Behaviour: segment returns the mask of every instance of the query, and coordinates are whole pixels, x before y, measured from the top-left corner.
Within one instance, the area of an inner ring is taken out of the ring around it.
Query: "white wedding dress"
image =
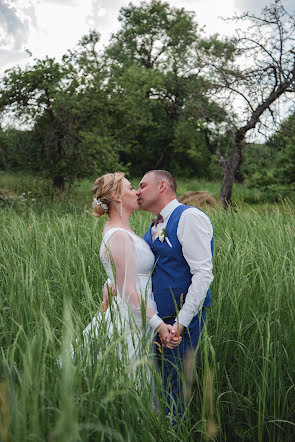
[[[112,296],[112,300],[106,312],[98,312],[83,332],[84,345],[88,346],[91,340],[107,339],[109,344],[117,340],[117,353],[120,358],[124,356],[124,361],[135,361],[143,357],[145,349],[151,349],[150,340],[153,335],[153,331],[149,325],[146,316],[147,310],[156,314],[157,310],[151,288],[151,275],[154,264],[154,256],[148,244],[141,238],[127,230],[120,228],[112,228],[104,234],[100,250],[100,257],[108,277],[116,289],[116,296]],[[116,268],[113,261],[117,262]]]

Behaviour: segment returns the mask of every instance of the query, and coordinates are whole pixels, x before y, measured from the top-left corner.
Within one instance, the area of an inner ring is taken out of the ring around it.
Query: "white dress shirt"
[[[181,214],[177,230],[177,237],[182,246],[182,253],[189,266],[192,277],[191,285],[190,285],[183,305],[176,318],[177,322],[187,327],[193,318],[201,308],[210,285],[213,280],[213,275],[212,271],[213,267],[211,249],[211,241],[213,234],[212,224],[206,214],[193,207],[186,210]],[[153,242],[157,237],[157,232],[166,227],[170,216],[174,209],[180,205],[180,204],[175,198],[163,208],[160,213],[163,217],[164,221],[156,226],[152,227],[151,232]]]

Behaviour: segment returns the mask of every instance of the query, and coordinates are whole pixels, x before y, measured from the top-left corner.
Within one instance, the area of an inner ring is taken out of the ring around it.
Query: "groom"
[[[182,383],[183,363],[187,352],[197,349],[200,335],[204,324],[207,306],[211,305],[211,296],[209,286],[213,279],[212,268],[213,239],[214,235],[212,225],[208,217],[199,209],[180,204],[176,198],[176,182],[174,178],[169,172],[162,170],[151,170],[145,174],[140,183],[137,195],[139,204],[142,210],[151,212],[157,216],[143,238],[149,244],[155,256],[155,265],[152,276],[153,293],[158,309],[158,315],[167,323],[172,324],[173,330],[162,345],[156,345],[158,364],[163,371],[164,386],[168,401],[169,407],[180,412],[183,404],[182,395],[183,387]],[[182,341],[175,349],[168,344],[173,343],[174,336],[178,337],[182,334]]]

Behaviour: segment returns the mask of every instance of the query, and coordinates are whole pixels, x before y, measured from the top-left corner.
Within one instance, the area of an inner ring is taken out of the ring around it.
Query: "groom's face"
[[[154,213],[155,207],[157,205],[159,193],[159,187],[154,176],[153,172],[152,172],[145,175],[140,182],[138,192],[137,190],[138,203],[143,211],[148,211]]]

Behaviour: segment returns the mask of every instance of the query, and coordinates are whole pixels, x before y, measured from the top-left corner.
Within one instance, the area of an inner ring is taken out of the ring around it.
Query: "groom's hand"
[[[169,334],[166,338],[165,343],[163,344],[165,348],[171,349],[175,348],[179,345],[182,340],[181,334],[183,330],[184,326],[176,322],[172,325],[174,326],[169,325]]]
[[[175,331],[172,326],[172,325],[162,322],[157,329],[158,332],[160,337],[161,342],[164,348],[172,349],[176,347],[181,343],[182,337],[180,336],[175,336]]]
[[[169,337],[171,333],[172,329],[172,325],[168,324],[167,325],[164,321],[158,326],[157,330],[159,334],[160,339],[163,346],[163,347],[167,348],[171,348],[169,346]],[[168,343],[167,341],[168,338]]]
[[[176,337],[180,337],[182,333],[184,326],[181,324],[177,322],[175,322],[172,327],[173,332],[174,332]]]
[[[182,340],[181,333],[183,329],[183,327],[181,324],[182,329],[180,331],[179,327],[177,330],[175,327],[176,322],[173,326],[169,325],[169,334],[166,339],[166,348],[172,349],[177,347],[181,342]],[[176,332],[178,331],[179,333]]]
[[[171,327],[169,335],[166,339],[167,348],[171,348],[170,349],[177,347],[180,343],[182,339],[181,334],[183,330],[184,326],[176,322],[175,322],[172,327],[170,326]]]

